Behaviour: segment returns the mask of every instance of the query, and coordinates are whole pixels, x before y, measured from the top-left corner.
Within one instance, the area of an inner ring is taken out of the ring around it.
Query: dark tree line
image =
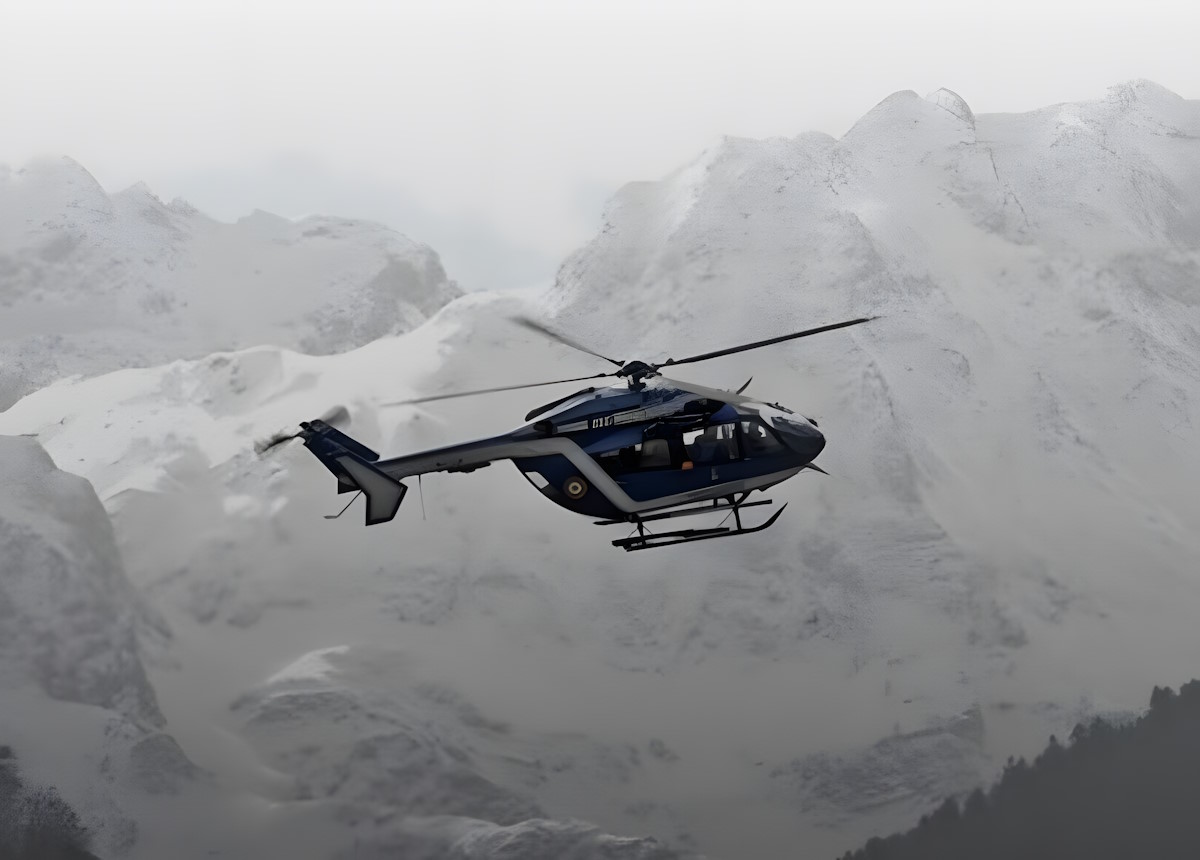
[[[11,748],[0,745],[0,860],[97,860],[88,850],[88,834],[76,813],[53,788],[29,788],[23,784]]]
[[[1125,860],[1132,858],[1200,858],[1200,681],[1192,680],[1175,693],[1169,688],[1154,688],[1148,713],[1128,725],[1112,725],[1098,718],[1074,729],[1066,746],[1053,738],[1032,765],[1011,759],[998,783],[987,792],[976,789],[961,806],[952,798],[905,833],[869,840],[863,849],[845,854],[842,860],[1030,860],[1073,858]]]

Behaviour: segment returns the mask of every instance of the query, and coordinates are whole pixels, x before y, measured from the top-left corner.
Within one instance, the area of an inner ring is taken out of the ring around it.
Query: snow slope
[[[952,92],[894,94],[840,139],[727,140],[662,182],[627,185],[610,204],[602,234],[565,262],[552,294],[534,301],[479,293],[450,303],[419,329],[339,355],[312,358],[270,346],[48,386],[0,414],[0,433],[34,432],[59,462],[91,480],[110,511],[132,582],[170,621],[173,638],[157,645],[152,676],[169,725],[191,758],[245,791],[294,806],[297,780],[360,812],[399,748],[356,767],[359,736],[389,725],[436,782],[470,773],[465,801],[520,797],[528,813],[595,822],[605,831],[723,857],[776,857],[797,847],[831,855],[898,827],[1090,713],[1139,709],[1150,685],[1194,676],[1200,587],[1198,399],[1200,395],[1200,106],[1144,82],[1115,87],[1105,99],[1016,115],[976,115]],[[675,356],[864,314],[882,314],[873,324],[746,356],[679,369],[681,378],[735,388],[753,373],[752,391],[817,417],[830,442],[820,461],[834,477],[806,476],[771,490],[789,509],[777,527],[756,537],[626,556],[607,546],[612,535],[542,501],[509,466],[426,479],[391,525],[363,530],[357,507],[333,523],[319,517],[340,507],[329,476],[295,442],[257,460],[250,443],[341,403],[352,414],[351,434],[387,454],[498,432],[559,390],[389,409],[379,404],[411,394],[596,372],[596,363],[506,323],[504,316],[533,310],[606,353],[650,359]],[[346,658],[315,691],[337,707],[260,731],[264,705],[289,688],[274,674],[303,655],[334,647]],[[392,839],[427,831],[408,799],[384,812]],[[336,813],[331,826],[382,846],[365,819]],[[554,752],[547,780],[529,779],[531,745]],[[497,815],[467,827],[501,840],[507,816]],[[466,721],[443,701],[467,702],[480,719]],[[344,772],[348,781],[323,788],[313,775]],[[381,652],[410,668],[379,670]]]
[[[271,343],[315,354],[343,351],[383,335],[411,329],[459,293],[432,250],[376,223],[316,216],[294,222],[259,211],[231,225],[214,221],[178,199],[165,205],[143,183],[108,195],[79,163],[67,159],[35,161],[20,170],[0,169],[0,409],[31,390],[64,375],[101,373],[121,367],[154,365],[179,357],[198,357],[217,351]]]

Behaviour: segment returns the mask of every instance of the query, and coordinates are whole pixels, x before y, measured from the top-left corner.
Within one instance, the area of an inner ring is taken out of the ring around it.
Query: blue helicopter
[[[386,405],[401,405],[613,377],[622,381],[607,387],[592,386],[531,410],[526,416],[526,424],[506,434],[387,459],[332,426],[348,416],[344,411],[300,424],[300,432],[274,438],[259,446],[260,453],[297,437],[337,479],[338,493],[357,493],[335,518],[342,516],[360,493],[366,497],[365,523],[369,526],[392,521],[407,491],[403,479],[434,472],[470,472],[499,460],[510,460],[543,495],[568,510],[596,519],[598,525],[633,525],[632,534],[611,544],[631,551],[758,532],[776,523],[786,504],[758,526],[743,526],[742,510],[773,503],[769,500],[746,501],[752,492],[764,490],[807,469],[825,473],[813,462],[826,443],[815,422],[776,403],[768,404],[743,395],[749,381],[735,392],[708,388],[665,378],[659,372],[662,368],[704,361],[867,322],[868,316],[657,364],[611,359],[530,319],[513,320],[528,329],[617,366],[618,370],[582,377],[428,396]],[[727,512],[721,526],[651,533],[646,524],[685,516]]]

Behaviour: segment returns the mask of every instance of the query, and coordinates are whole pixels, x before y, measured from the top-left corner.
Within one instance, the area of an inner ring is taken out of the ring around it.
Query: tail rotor
[[[276,447],[301,436],[301,432],[291,433],[282,432],[254,443],[254,450],[259,456],[263,456]],[[318,419],[328,425],[341,428],[347,427],[350,423],[350,416],[346,407],[342,405],[337,405],[328,410]]]

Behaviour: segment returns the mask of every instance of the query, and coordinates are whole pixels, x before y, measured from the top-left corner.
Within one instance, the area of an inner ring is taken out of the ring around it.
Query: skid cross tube
[[[632,523],[643,523],[672,518],[705,514],[728,510],[735,508],[746,508],[772,504],[772,500],[768,499],[751,502],[742,502],[736,505],[732,504],[728,501],[714,499],[712,504],[703,503],[697,506],[683,509],[642,515],[634,514],[627,519],[610,519],[592,521],[596,525],[626,525]]]
[[[731,528],[720,526],[714,528],[685,530],[655,534],[646,532],[642,519],[636,520],[637,534],[625,538],[612,541],[612,544],[628,551],[635,551],[698,541],[753,533],[765,530],[776,522],[787,507],[786,503],[761,525],[748,528],[743,526],[740,517],[740,509],[744,504],[746,493],[739,499],[729,498],[729,504],[689,510],[685,513],[699,513],[730,509],[735,518],[736,528]]]

